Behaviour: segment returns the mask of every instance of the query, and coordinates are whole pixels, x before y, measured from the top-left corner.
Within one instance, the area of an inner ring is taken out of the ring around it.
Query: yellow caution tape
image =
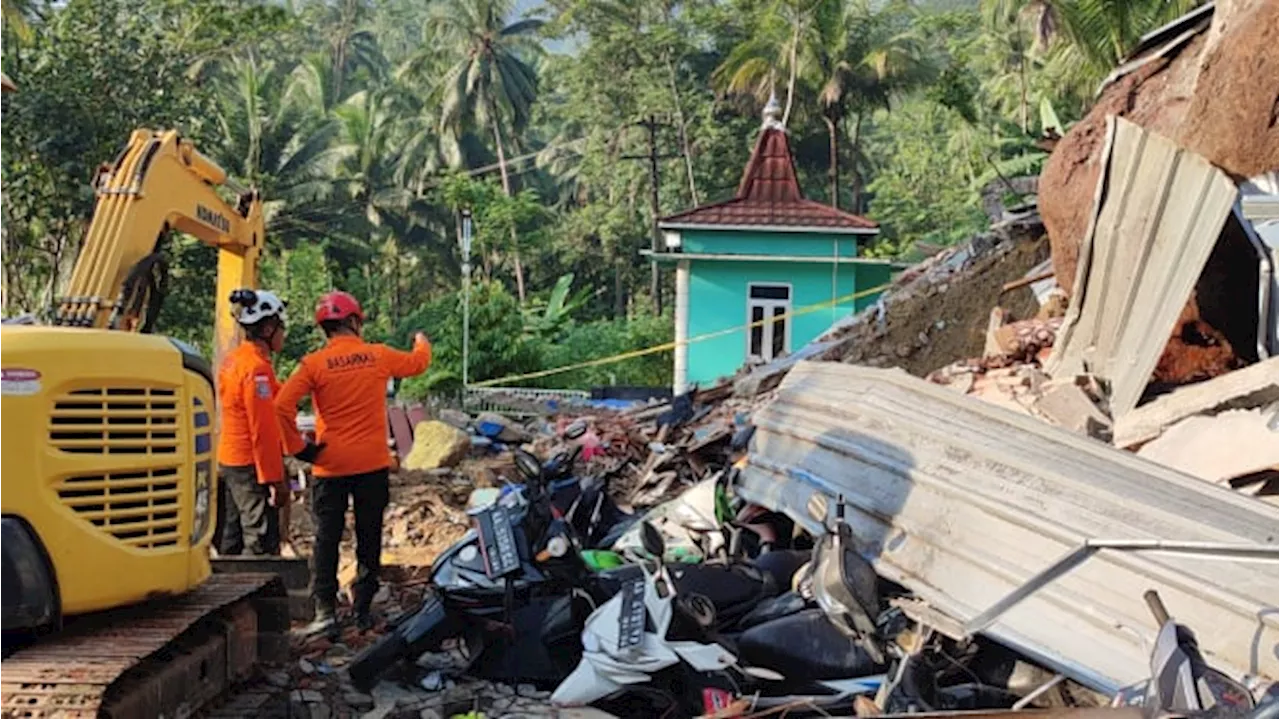
[[[678,343],[674,340],[654,346],[540,371],[511,375],[473,383],[469,386],[478,388],[502,385],[559,374],[576,370],[621,362],[630,359],[675,349]],[[750,329],[767,323],[815,312],[845,302],[849,302],[884,291],[891,285],[887,283],[875,287],[800,308],[784,314],[771,317],[742,325],[707,333],[685,340],[685,344],[692,344]]]

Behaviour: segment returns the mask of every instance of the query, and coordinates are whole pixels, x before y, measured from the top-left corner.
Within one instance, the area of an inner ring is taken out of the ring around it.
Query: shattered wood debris
[[[589,414],[564,413],[549,420],[534,419],[522,424],[490,413],[474,416],[455,410],[440,411],[418,423],[405,466],[419,466],[416,454],[447,459],[426,470],[403,469],[392,474],[391,497],[384,524],[382,585],[373,607],[388,623],[415,611],[428,585],[431,564],[439,554],[462,537],[471,526],[465,510],[471,490],[519,480],[507,440],[529,440],[524,446],[546,458],[564,445],[564,429],[575,420],[586,422],[587,432],[575,440],[582,448],[576,475],[606,478],[615,501],[631,510],[643,510],[680,495],[690,486],[721,471],[727,463],[731,440],[763,397],[732,398],[733,385],[727,382],[664,402],[640,407],[629,412],[595,411]],[[445,716],[479,710],[491,716],[609,716],[589,709],[571,711],[550,709],[545,691],[480,682],[445,681],[430,689],[384,683],[369,696],[355,691],[340,670],[378,635],[347,626],[339,643],[306,634],[299,622],[292,638],[297,664],[269,679],[293,690],[287,694],[291,717],[340,717]],[[291,535],[296,546],[308,554],[313,542],[313,524],[300,495],[292,515]],[[353,528],[350,515],[343,536],[339,583],[345,599],[355,575]],[[456,652],[435,658],[442,664],[461,662]],[[471,441],[486,433],[496,441],[488,443]]]
[[[695,390],[666,402],[619,414],[601,414],[590,417],[590,425],[603,451],[585,460],[584,474],[607,478],[611,495],[620,506],[632,509],[647,509],[680,495],[684,490],[722,470],[727,463],[730,443],[735,431],[745,425],[751,411],[764,397],[732,397],[733,383],[725,382],[704,390]]]
[[[860,539],[879,549],[880,574],[916,591],[900,602],[912,617],[935,618],[937,631],[964,633],[964,622],[1084,540],[1120,535],[1141,539],[1266,540],[1280,504],[1280,361],[1270,304],[1253,226],[1230,210],[1220,234],[1210,236],[1231,194],[1222,174],[1184,149],[1144,134],[1117,130],[1106,151],[1127,166],[1165,168],[1143,151],[1177,155],[1180,178],[1194,174],[1215,191],[1210,213],[1165,200],[1151,187],[1106,206],[1107,166],[1090,155],[1100,147],[1103,118],[1091,118],[1092,135],[1073,131],[1058,144],[1046,174],[1052,229],[1070,227],[1065,237],[1047,238],[1036,210],[1003,211],[992,230],[957,248],[933,248],[932,256],[899,276],[879,301],[841,322],[804,349],[681,397],[624,412],[557,407],[512,396],[503,401],[537,418],[527,421],[441,409],[404,422],[402,460],[421,445],[433,445],[420,470],[397,472],[387,516],[384,581],[374,606],[390,620],[417,609],[434,558],[466,532],[469,491],[517,479],[509,448],[522,444],[544,458],[565,444],[563,433],[574,420],[586,421],[578,475],[605,478],[614,500],[628,510],[650,509],[725,471],[733,438],[755,421],[762,427],[743,481],[750,498],[818,532],[837,494],[861,506],[850,521]],[[1274,646],[1278,624],[1259,610],[1276,583],[1274,566],[1243,572],[1237,563],[1127,556],[1097,558],[1001,615],[990,631],[1010,645],[1023,644],[1077,681],[1107,688],[1145,676],[1147,653],[1137,637],[1114,628],[1150,627],[1139,596],[1147,585],[1160,585],[1180,614],[1192,614],[1214,658],[1276,674],[1274,651],[1249,656],[1249,641]],[[552,715],[539,693],[435,677],[426,688],[384,685],[366,697],[342,681],[339,669],[376,636],[349,628],[339,644],[297,636],[298,663],[282,679],[294,716],[441,716],[478,710],[491,714]],[[1230,49],[1193,34],[1171,50],[1168,61],[1135,70],[1106,96],[1130,94],[1128,115],[1144,127],[1162,129],[1151,101],[1175,86],[1196,87],[1196,67],[1178,55]],[[310,551],[310,518],[300,504],[293,512],[293,544]],[[1168,258],[1146,250],[1159,234],[1195,246]],[[845,366],[899,367],[929,383]],[[1074,173],[1069,191],[1057,192],[1063,171],[1092,163],[1089,173]],[[1007,410],[1002,412],[949,395],[929,382]],[[1103,216],[1101,237],[1085,236],[1085,225]],[[1145,257],[1170,279],[1167,284],[1143,263]],[[878,708],[865,700],[858,715],[876,715]],[[349,526],[342,555],[353,555]],[[458,661],[458,649],[433,661]],[[1179,183],[1167,178],[1155,186],[1176,189]],[[1169,89],[1148,82],[1164,74]],[[343,564],[344,587],[354,570]]]

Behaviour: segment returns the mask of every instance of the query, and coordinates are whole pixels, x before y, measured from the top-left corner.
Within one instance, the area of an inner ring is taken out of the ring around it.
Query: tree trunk
[[[9,264],[13,250],[9,243],[13,241],[13,225],[8,218],[13,216],[9,211],[9,203],[5,202],[0,215],[0,317],[9,316],[9,304],[13,291],[10,287],[10,277],[13,273],[13,268]]]
[[[624,284],[625,265],[620,261],[616,261],[614,275],[614,319],[620,319],[625,316],[626,306],[626,294]]]
[[[852,195],[851,212],[862,214],[862,196],[861,179],[858,167],[859,152],[861,137],[861,129],[865,113],[857,112],[852,147],[851,177]]]
[[[691,156],[690,146],[687,138],[685,117],[683,112],[678,89],[676,72],[674,64],[668,55],[667,64],[671,89],[676,116],[682,155],[684,159],[689,187],[692,206],[697,207],[699,202]]]
[[[798,59],[798,46],[800,38],[800,22],[797,18],[794,29],[790,52],[789,75],[785,108],[782,120],[782,124],[785,128],[788,124],[789,117],[792,109],[798,69],[797,67]]]
[[[832,112],[824,113],[824,121],[828,128],[829,140],[829,189],[831,206],[836,209],[840,209],[840,201],[839,166],[840,162],[839,151],[839,127],[838,118],[834,117]]]
[[[602,258],[606,264],[611,264],[613,268],[614,284],[614,302],[613,315],[615,319],[621,318],[625,312],[626,302],[625,281],[624,276],[626,265],[618,244],[613,245],[613,257],[608,256],[609,246],[601,237]],[[608,194],[607,203],[612,207],[617,200],[617,190],[611,182],[607,189]]]
[[[1019,53],[1020,117],[1022,133],[1027,134],[1029,131],[1029,118],[1028,95],[1025,51]]]
[[[65,252],[68,246],[68,239],[76,228],[67,222],[59,221],[54,224],[54,229],[49,235],[53,242],[43,250],[49,254],[51,268],[47,283],[42,292],[41,306],[47,308],[52,307],[56,308],[59,298],[58,294],[63,266]]]
[[[499,122],[497,108],[490,102],[490,112],[492,119],[492,130],[495,142],[499,167],[504,193],[508,199],[512,197],[511,183],[507,167],[504,147]],[[517,232],[514,225],[510,228],[518,300],[522,305],[525,301],[525,287],[522,264],[520,257]]]
[[[392,308],[393,326],[398,326],[401,319],[401,271],[400,254],[397,240],[393,236],[392,241],[392,255],[393,269]]]
[[[519,301],[522,305],[525,301],[525,290],[524,275],[520,252],[518,244],[516,244],[517,238],[514,228],[512,228],[513,256],[515,276],[517,284],[517,293]]]

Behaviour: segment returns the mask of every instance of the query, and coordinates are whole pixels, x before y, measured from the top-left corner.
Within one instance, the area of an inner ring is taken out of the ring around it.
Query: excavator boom
[[[264,222],[259,192],[236,187],[225,171],[173,130],[158,132],[139,128],[112,165],[101,167],[94,183],[97,200],[94,214],[64,297],[58,302],[54,315],[55,325],[150,331],[164,294],[167,270],[163,256],[164,242],[172,230],[182,231],[218,249],[218,277],[216,294],[214,358],[217,363],[236,340],[228,296],[235,287],[256,287],[258,261],[264,238]],[[237,195],[234,206],[223,199],[216,188],[225,188]]]

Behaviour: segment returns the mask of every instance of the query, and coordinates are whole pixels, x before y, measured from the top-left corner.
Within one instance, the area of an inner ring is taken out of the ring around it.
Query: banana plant
[[[592,298],[591,288],[585,288],[571,294],[574,273],[568,273],[559,277],[547,300],[535,298],[527,302],[523,308],[525,335],[549,338],[568,328],[573,320],[572,315]]]

